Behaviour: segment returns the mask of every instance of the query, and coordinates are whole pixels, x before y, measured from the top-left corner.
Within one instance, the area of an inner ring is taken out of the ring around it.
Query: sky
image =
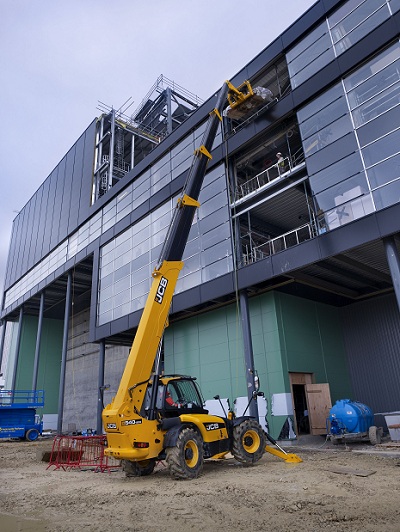
[[[0,0],[0,98],[1,103],[0,164],[0,301],[2,292],[13,219],[23,207],[94,118],[100,115],[99,101],[119,109],[129,98],[134,102],[129,111],[134,111],[161,74],[205,100],[221,87],[225,80],[231,78],[314,4],[315,0],[215,0],[150,0]]]

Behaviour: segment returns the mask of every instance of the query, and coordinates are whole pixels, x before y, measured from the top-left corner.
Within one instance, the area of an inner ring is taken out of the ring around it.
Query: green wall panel
[[[249,310],[251,325],[254,361],[260,380],[260,389],[264,392],[268,402],[268,420],[272,436],[277,438],[287,417],[270,415],[273,394],[290,393],[289,372],[314,373],[316,382],[330,382],[332,401],[345,396],[352,396],[338,309],[293,296],[277,292],[269,292],[249,299]],[[205,399],[211,399],[216,393],[233,401],[236,397],[247,395],[241,325],[235,304],[172,325],[166,330],[164,348],[166,373],[183,373],[197,377]]]
[[[37,388],[45,390],[45,406],[42,413],[57,413],[58,407],[59,384],[61,361],[63,326],[62,320],[43,319]],[[16,389],[32,389],[32,382],[38,322],[38,317],[24,316],[23,321],[21,337],[21,344],[17,368]]]
[[[352,395],[350,379],[346,361],[346,356],[341,324],[339,309],[323,304],[276,292],[277,309],[281,326],[280,334],[282,339],[283,351],[282,356],[287,362],[287,372],[314,373],[316,383],[328,382],[330,386],[331,396],[333,403],[338,399]]]

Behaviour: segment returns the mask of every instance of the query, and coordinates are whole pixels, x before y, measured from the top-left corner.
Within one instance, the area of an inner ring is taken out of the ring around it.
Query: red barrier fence
[[[104,449],[107,444],[106,436],[102,435],[98,436],[57,436],[54,438],[53,445],[48,468],[53,466],[57,469],[62,468],[63,470],[76,469],[84,470],[89,469],[100,472],[116,470],[121,469],[121,461],[110,458],[104,455]]]

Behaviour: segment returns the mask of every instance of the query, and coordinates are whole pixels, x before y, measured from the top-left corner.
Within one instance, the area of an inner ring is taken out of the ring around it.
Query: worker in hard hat
[[[280,174],[284,173],[285,169],[285,160],[282,153],[280,152],[279,151],[276,155],[277,159],[277,166],[279,173]]]

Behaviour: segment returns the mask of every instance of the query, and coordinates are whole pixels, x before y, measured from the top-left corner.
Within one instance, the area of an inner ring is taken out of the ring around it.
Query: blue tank
[[[339,435],[347,433],[367,433],[374,422],[374,416],[372,410],[366,405],[356,401],[352,401],[348,399],[337,400],[331,409],[327,420],[328,432],[333,435]]]

